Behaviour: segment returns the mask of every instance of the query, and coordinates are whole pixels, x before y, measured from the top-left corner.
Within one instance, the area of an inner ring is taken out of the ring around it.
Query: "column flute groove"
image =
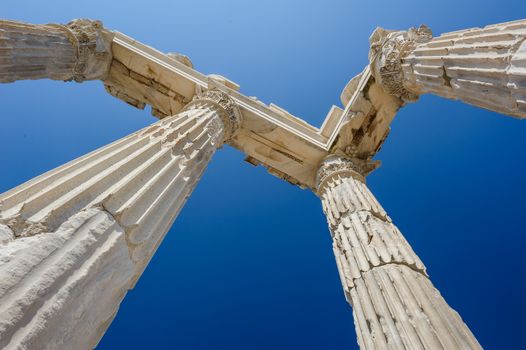
[[[490,25],[483,28],[475,28],[448,33],[433,38],[430,29],[425,26],[407,31],[389,31],[378,27],[371,37],[371,50],[369,56],[375,79],[380,82],[386,91],[408,102],[416,100],[419,95],[429,93],[451,99],[457,99],[472,105],[519,118],[526,118],[526,19],[512,22]]]
[[[0,83],[5,83],[28,79],[48,79],[68,81],[73,80],[79,82],[89,80],[104,79],[108,73],[112,60],[111,44],[113,37],[112,33],[104,30],[101,22],[84,19],[77,19],[65,25],[51,24],[37,25],[14,21],[0,20]]]
[[[352,307],[358,341],[361,349],[481,349],[480,345],[458,314],[446,302],[430,281],[424,265],[365,184],[365,175],[369,169],[366,161],[331,156],[322,163],[318,172],[318,191],[333,240],[333,249],[345,296]]]
[[[235,133],[240,123],[240,115],[234,103],[227,95],[215,90],[200,93],[180,114],[165,118],[154,124],[40,176],[0,195],[0,255],[0,348],[11,349],[94,348],[114,317],[125,294],[137,281],[196,185],[216,150]]]

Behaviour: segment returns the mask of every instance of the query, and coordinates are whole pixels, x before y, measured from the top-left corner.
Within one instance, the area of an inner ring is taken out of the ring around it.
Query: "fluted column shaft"
[[[45,25],[37,25],[5,20],[0,20],[0,82],[4,83],[27,79],[50,79],[67,81],[72,80],[79,82],[86,80],[103,79],[107,74],[112,60],[111,43],[113,36],[110,32],[104,31],[100,21],[81,19],[72,21],[66,25],[49,24]]]
[[[452,99],[457,99],[476,106],[520,118],[526,118],[526,20],[504,23],[443,34],[433,39],[429,30],[426,26],[404,32],[391,32],[378,28],[371,38],[372,49],[370,55],[376,78],[384,83],[384,87],[390,92],[409,101],[414,100],[419,95],[429,93]]]
[[[319,170],[318,191],[326,215],[333,240],[333,248],[346,299],[352,307],[358,341],[361,349],[482,349],[458,314],[446,302],[430,281],[423,264],[408,243],[366,186],[364,178],[360,173],[362,168],[359,161],[333,157],[325,161]]]
[[[95,346],[113,318],[126,292],[138,279],[198,181],[215,151],[237,128],[239,115],[232,101],[219,91],[207,91],[190,103],[186,110],[174,116],[165,118],[146,128],[23,184],[0,196],[0,349],[39,349],[48,348],[87,349]]]

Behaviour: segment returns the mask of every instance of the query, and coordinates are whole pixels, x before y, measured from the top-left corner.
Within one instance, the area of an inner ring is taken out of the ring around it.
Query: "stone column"
[[[443,34],[432,39],[431,31],[425,26],[405,32],[389,31],[379,28],[371,36],[371,45],[370,58],[373,74],[386,91],[407,101],[415,101],[418,95],[429,93],[452,99],[457,99],[476,106],[520,118],[526,118],[526,20],[504,23]]]
[[[140,276],[192,191],[217,148],[236,131],[240,122],[239,112],[231,99],[220,91],[204,91],[179,114],[165,118],[150,126],[49,172],[0,195],[0,349],[86,349],[95,347],[115,315],[123,297]]]
[[[481,349],[480,345],[458,314],[446,302],[430,281],[423,264],[367,187],[363,174],[368,170],[362,161],[341,158],[334,156],[323,162],[318,172],[318,191],[328,222],[333,242],[333,248],[346,299],[352,307],[358,341],[360,349]]]
[[[45,25],[37,25],[5,20],[0,20],[0,82],[4,83],[27,79],[49,79],[81,82],[85,80],[104,79],[109,69],[112,60],[111,45],[113,35],[109,32],[103,30],[101,22],[84,19],[79,19],[71,22],[66,25],[49,24]]]

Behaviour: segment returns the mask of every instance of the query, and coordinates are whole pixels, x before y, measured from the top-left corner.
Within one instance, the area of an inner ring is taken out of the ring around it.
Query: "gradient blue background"
[[[117,316],[99,345],[99,349],[357,349],[351,310],[345,303],[333,257],[330,238],[319,200],[313,194],[290,185],[243,161],[244,155],[228,146],[217,152],[205,175],[134,290],[129,292]],[[384,163],[368,180],[371,188],[427,266],[432,279],[451,306],[457,310],[486,349],[524,349],[526,299],[524,246],[526,242],[524,203],[526,196],[526,122],[433,96],[423,96],[419,102],[403,108],[393,122],[391,133],[378,157]],[[525,0],[509,1],[152,1],[3,1],[0,16],[35,23],[64,22],[80,17],[100,19],[108,26],[163,51],[177,51],[188,55],[200,72],[221,74],[240,84],[242,92],[268,103],[273,102],[319,127],[332,103],[338,105],[340,90],[367,64],[368,38],[376,26],[400,30],[426,22],[435,34],[526,17]],[[155,121],[147,111],[139,111],[106,94],[100,81],[81,84],[46,81],[24,81],[0,86],[1,117],[0,132],[0,192],[1,192]]]

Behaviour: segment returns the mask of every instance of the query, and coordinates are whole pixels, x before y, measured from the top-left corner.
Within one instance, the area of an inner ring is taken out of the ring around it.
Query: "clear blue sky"
[[[357,349],[351,310],[344,299],[332,253],[330,237],[318,198],[308,191],[296,188],[242,161],[244,155],[228,146],[217,152],[203,178],[134,290],[129,292],[117,316],[100,344],[99,349]],[[369,177],[369,185],[429,269],[432,280],[450,304],[457,310],[486,349],[517,349],[523,347],[526,324],[525,246],[526,151],[526,122],[429,95],[402,109],[393,123],[391,133],[378,157],[384,165]],[[116,29],[162,51],[177,51],[188,55],[200,72],[221,74],[239,83],[244,94],[257,96],[266,103],[273,102],[319,127],[332,104],[339,104],[340,90],[367,64],[368,38],[376,26],[400,30],[425,23],[436,33],[526,18],[525,1],[251,1],[4,1],[1,17],[37,23],[62,22],[81,17],[101,19],[108,28]],[[100,81],[81,84],[46,81],[31,81],[0,85],[1,116],[0,139],[0,192],[1,192],[155,121],[146,111],[138,111],[106,94]]]

